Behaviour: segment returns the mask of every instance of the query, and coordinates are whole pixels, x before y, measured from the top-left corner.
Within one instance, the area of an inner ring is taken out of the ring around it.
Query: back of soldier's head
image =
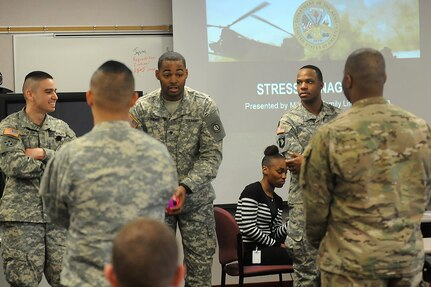
[[[91,78],[90,90],[94,97],[94,102],[96,106],[109,110],[128,109],[130,102],[135,90],[135,81],[131,70],[127,66],[120,62],[111,60],[106,62],[98,68]]]
[[[178,248],[173,230],[162,222],[150,219],[139,219],[124,226],[117,235],[113,245],[112,260],[113,268],[121,287],[166,287],[171,286],[172,281],[175,276],[178,265]]]
[[[358,85],[363,92],[378,91],[383,90],[383,87],[386,80],[385,63],[383,55],[378,51],[374,49],[370,48],[363,48],[356,50],[350,54],[346,61],[345,68],[345,73],[350,74],[354,80],[355,84]]]

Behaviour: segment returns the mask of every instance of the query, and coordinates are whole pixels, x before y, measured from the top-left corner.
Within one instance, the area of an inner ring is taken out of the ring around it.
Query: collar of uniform
[[[106,129],[104,130],[114,129],[121,133],[125,128],[130,128],[130,125],[128,121],[120,120],[113,120],[111,121],[105,121],[101,122],[96,125],[95,125],[94,129]]]
[[[319,112],[319,116],[321,113],[323,116],[328,115],[332,115],[336,113],[336,108],[330,104],[323,101],[323,105],[320,114]]]
[[[322,101],[322,107],[320,112],[316,115],[310,112],[300,103],[300,106],[301,112],[304,117],[303,116],[304,121],[312,120],[314,121],[320,118],[323,118],[328,115],[332,115],[334,114],[334,110],[331,105]]]
[[[309,111],[303,106],[302,102],[300,102],[299,106],[300,112],[303,116],[303,120],[305,121],[314,120],[312,121],[316,120],[316,119],[318,115],[315,115]]]
[[[359,108],[369,105],[376,104],[388,104],[387,100],[383,97],[382,96],[380,97],[370,97],[359,100],[352,105],[352,107]]]
[[[49,116],[46,114],[44,121],[41,127],[33,123],[25,111],[25,106],[23,109],[19,111],[19,117],[21,120],[23,127],[25,127],[34,130],[44,130],[49,129]]]
[[[160,88],[159,91],[159,99],[156,104],[159,105],[154,108],[153,112],[156,116],[174,119],[182,116],[191,113],[191,105],[192,97],[190,94],[190,90],[187,86],[184,89],[184,95],[176,111],[171,115],[169,113],[165,107],[164,108],[164,103],[160,93]]]

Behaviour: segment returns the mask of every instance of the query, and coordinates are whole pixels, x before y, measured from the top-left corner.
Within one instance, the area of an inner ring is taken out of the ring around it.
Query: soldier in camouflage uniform
[[[132,72],[124,64],[114,61],[107,61],[92,76],[90,90],[87,94],[87,100],[92,110],[95,126],[91,131],[73,142],[64,146],[49,163],[41,182],[40,191],[49,217],[54,223],[68,228],[67,244],[61,280],[64,286],[109,286],[103,275],[104,264],[109,262],[113,238],[118,230],[127,222],[138,217],[149,217],[163,221],[166,207],[170,197],[174,194],[177,184],[177,178],[174,164],[166,148],[160,143],[146,134],[131,128],[128,122],[128,111],[137,99]]]
[[[317,249],[310,246],[304,235],[304,213],[302,196],[303,195],[299,185],[299,172],[303,158],[302,153],[316,130],[320,126],[328,122],[338,115],[339,109],[322,101],[321,96],[321,90],[324,86],[322,73],[317,66],[307,65],[300,68],[297,75],[297,90],[301,101],[296,107],[284,114],[279,122],[277,130],[277,141],[280,152],[287,158],[287,164],[291,176],[289,190],[287,199],[289,208],[288,215],[289,220],[288,225],[288,234],[285,242],[286,246],[292,253],[294,273],[294,286],[319,286],[319,273],[315,262]]]
[[[346,61],[343,80],[343,89],[347,99],[353,104],[351,108],[332,122],[318,130],[304,154],[304,162],[301,172],[301,185],[304,191],[304,200],[306,216],[306,234],[309,241],[314,247],[319,248],[318,263],[322,273],[322,286],[420,286],[424,258],[423,243],[420,226],[422,216],[430,197],[431,152],[431,128],[425,121],[402,109],[388,103],[383,97],[383,89],[386,78],[384,58],[380,52],[372,49],[359,49],[352,53]]]
[[[45,169],[47,162],[63,144],[75,138],[75,134],[65,122],[47,115],[47,113],[55,111],[55,105],[57,100],[56,87],[52,76],[44,72],[34,71],[26,76],[23,86],[23,93],[27,105],[20,111],[10,115],[0,123],[0,169],[6,174],[6,183],[0,206],[0,219],[2,231],[2,255],[6,280],[12,286],[38,286],[44,274],[51,286],[60,286],[60,278],[66,230],[47,223],[38,190],[41,177]]]
[[[182,209],[175,209],[166,217],[166,221],[176,230],[177,223],[181,233],[184,252],[184,258],[187,269],[186,286],[198,287],[211,286],[211,267],[216,245],[213,205],[215,194],[211,181],[215,178],[222,159],[222,141],[225,135],[219,116],[218,108],[212,99],[208,96],[185,86],[188,73],[184,57],[175,52],[168,52],[160,56],[156,76],[161,85],[161,89],[156,90],[140,98],[131,110],[132,125],[146,132],[162,142],[166,145],[175,162],[179,178],[179,184],[176,195],[185,203]]]

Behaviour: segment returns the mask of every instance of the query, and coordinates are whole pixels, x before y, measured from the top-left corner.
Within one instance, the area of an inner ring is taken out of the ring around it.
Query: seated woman
[[[273,145],[266,148],[264,152],[264,157],[262,161],[262,171],[263,177],[260,182],[257,182],[247,185],[241,194],[238,202],[235,217],[243,236],[244,248],[244,265],[252,265],[252,251],[258,248],[261,252],[261,265],[273,265],[292,264],[292,261],[284,244],[284,240],[287,234],[287,222],[283,223],[282,216],[282,198],[274,192],[275,187],[280,188],[285,184],[287,170],[285,158],[278,151],[277,146]]]

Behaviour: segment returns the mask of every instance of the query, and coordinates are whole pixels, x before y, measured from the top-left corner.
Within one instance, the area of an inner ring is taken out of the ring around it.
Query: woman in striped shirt
[[[262,161],[262,172],[263,176],[260,182],[257,182],[247,185],[241,194],[238,202],[235,217],[242,233],[244,245],[244,263],[248,265],[252,264],[252,251],[258,248],[261,252],[261,265],[293,264],[284,243],[287,232],[287,222],[283,223],[282,216],[282,198],[274,192],[275,187],[280,188],[285,184],[287,170],[285,158],[278,151],[277,146],[273,145],[266,148],[264,153],[265,155]]]

